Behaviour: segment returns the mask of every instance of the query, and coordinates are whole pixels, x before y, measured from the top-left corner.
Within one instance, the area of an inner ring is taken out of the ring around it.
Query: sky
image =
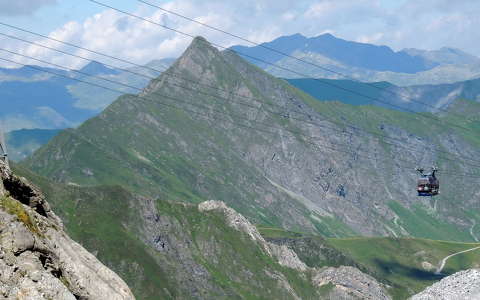
[[[458,48],[480,57],[480,2],[473,0],[299,0],[143,0],[257,42],[267,42],[280,36],[298,33],[311,37],[328,32],[340,38],[355,41],[389,46],[397,51],[405,48],[438,49],[445,46]],[[157,59],[179,56],[190,43],[191,39],[155,25],[130,17],[87,0],[18,0],[14,1],[0,0],[0,22],[13,25],[87,48],[141,64]],[[192,35],[200,35],[217,44],[227,47],[238,44],[248,45],[248,43],[198,25],[144,4],[136,0],[96,0],[103,3]],[[0,36],[0,47],[16,52],[72,68],[80,68],[86,62],[56,52]],[[0,32],[32,41],[44,45],[107,63],[115,62],[99,56],[0,25]],[[0,56],[23,63],[39,64],[30,60],[0,51]],[[5,62],[1,66],[16,66]]]

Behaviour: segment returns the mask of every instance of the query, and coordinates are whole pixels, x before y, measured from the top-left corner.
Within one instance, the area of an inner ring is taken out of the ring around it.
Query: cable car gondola
[[[431,196],[431,197],[439,194],[439,181],[436,176],[437,168],[433,167],[432,166],[432,171],[428,174],[424,174],[424,169],[420,168],[415,169],[421,174],[421,176],[417,182],[417,188],[418,196]]]

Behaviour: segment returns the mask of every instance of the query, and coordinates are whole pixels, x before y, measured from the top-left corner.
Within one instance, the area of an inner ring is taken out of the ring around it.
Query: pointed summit
[[[214,47],[204,38],[200,36],[196,36],[192,42],[182,55],[177,61],[174,65],[177,68],[183,69],[187,69],[190,71],[198,70],[198,66],[202,69],[210,64],[212,60],[216,58],[220,58],[221,54],[219,50]],[[195,65],[197,65],[197,68],[191,68]]]
[[[203,37],[196,36],[184,52],[172,65],[168,70],[157,79],[151,82],[144,90],[144,94],[148,94],[162,88],[166,82],[170,82],[183,78],[187,78],[191,80],[200,82],[211,85],[221,80],[230,70],[225,70],[225,61],[222,53]],[[178,88],[178,85],[184,86],[186,82],[181,80],[175,84]]]
[[[79,70],[82,72],[92,75],[114,75],[119,74],[119,71],[111,68],[109,68],[101,63],[96,61],[91,61],[91,62],[87,64]]]

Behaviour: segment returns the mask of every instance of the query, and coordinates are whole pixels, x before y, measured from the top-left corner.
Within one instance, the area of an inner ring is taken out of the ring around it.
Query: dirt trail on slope
[[[441,262],[439,267],[437,269],[435,273],[436,275],[440,274],[444,267],[448,259],[454,256],[464,253],[476,250],[476,249],[480,249],[480,246],[479,246],[469,249],[454,253],[443,258]]]

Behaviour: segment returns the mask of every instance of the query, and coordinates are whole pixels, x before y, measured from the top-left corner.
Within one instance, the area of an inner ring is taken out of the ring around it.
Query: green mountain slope
[[[442,259],[451,254],[480,246],[478,243],[462,243],[411,238],[365,238],[361,237],[340,239],[329,239],[325,240],[317,236],[313,236],[301,233],[291,232],[275,228],[265,228],[259,227],[260,231],[265,238],[270,241],[289,245],[308,266],[343,265],[353,265],[370,274],[380,281],[390,286],[389,293],[396,299],[405,299],[431,285],[442,278],[461,270],[477,267],[480,256],[480,249],[455,256],[448,260],[441,274],[434,274]],[[331,251],[332,247],[340,252]]]
[[[276,258],[268,254],[261,242],[253,240],[249,233],[233,228],[226,213],[216,209],[200,211],[196,205],[176,204],[160,199],[156,201],[134,195],[118,186],[83,187],[68,185],[58,185],[17,165],[13,168],[17,174],[28,178],[43,190],[52,207],[61,217],[70,235],[84,246],[125,280],[138,299],[299,299],[323,299],[329,292],[315,286],[312,280],[313,272],[307,270],[303,272],[279,264]],[[326,245],[317,255],[327,251],[332,256],[343,257],[339,251]],[[323,265],[330,265],[328,259]]]
[[[262,243],[254,240],[245,232],[232,228],[228,215],[219,210],[201,211],[194,205],[176,204],[160,199],[156,201],[134,195],[118,186],[81,187],[54,183],[15,164],[14,172],[28,178],[41,188],[54,209],[61,217],[69,234],[78,241],[127,282],[138,299],[210,299],[214,298],[273,299],[327,299],[339,297],[332,285],[318,287],[312,281],[316,274],[328,267],[353,266],[388,286],[388,292],[396,299],[405,299],[448,274],[476,266],[480,252],[465,253],[449,260],[441,276],[434,275],[434,267],[447,255],[480,245],[416,239],[371,238],[325,239],[319,236],[268,227],[259,227],[259,231],[268,243],[285,247],[293,251],[310,270],[302,271],[280,264],[276,258],[267,254]]]
[[[477,228],[470,229],[480,216],[476,191],[477,177],[468,177],[469,184],[465,187],[463,174],[477,174],[469,158],[479,157],[478,116],[479,104],[460,100],[450,109],[472,113],[466,119],[447,114],[440,116],[440,121],[431,120],[438,117],[425,112],[422,116],[371,106],[355,106],[334,102],[320,102],[280,80],[275,78],[228,52],[221,53],[198,37],[169,71],[198,82],[203,85],[163,76],[151,82],[139,98],[133,95],[122,96],[97,117],[90,119],[77,129],[64,131],[23,164],[29,168],[58,182],[86,185],[119,185],[142,196],[193,203],[211,199],[223,201],[250,219],[253,223],[299,231],[320,233],[332,237],[362,235],[381,235],[431,237],[461,241],[474,241]],[[414,169],[416,165],[430,166],[434,164],[440,167],[441,195],[432,200],[417,197],[415,190],[416,175]],[[445,152],[451,152],[466,158],[460,159]]]

